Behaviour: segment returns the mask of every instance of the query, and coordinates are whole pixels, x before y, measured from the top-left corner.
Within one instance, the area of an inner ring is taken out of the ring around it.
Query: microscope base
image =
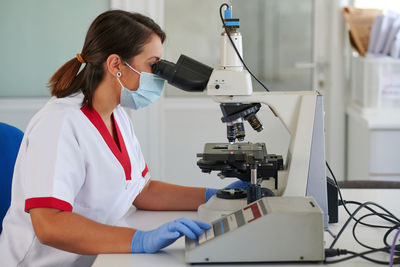
[[[186,248],[185,259],[187,263],[216,263],[239,262],[297,262],[324,261],[323,228],[323,214],[313,197],[265,197],[211,223],[213,227],[202,235],[196,240],[186,238]]]
[[[209,201],[199,206],[198,211],[198,215],[199,219],[205,222],[211,222],[229,214],[233,212],[241,209],[247,205],[247,198],[237,199],[223,199],[213,196]]]

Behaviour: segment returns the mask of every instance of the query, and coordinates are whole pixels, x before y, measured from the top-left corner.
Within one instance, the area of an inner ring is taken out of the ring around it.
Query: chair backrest
[[[23,136],[23,132],[16,128],[12,126],[0,122],[0,234],[2,230],[2,222],[5,215],[10,205],[11,197],[11,186],[14,167],[15,162],[19,149]]]

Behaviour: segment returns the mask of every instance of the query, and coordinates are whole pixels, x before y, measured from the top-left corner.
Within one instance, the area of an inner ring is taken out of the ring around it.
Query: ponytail
[[[67,62],[58,69],[49,80],[48,86],[51,92],[51,95],[59,98],[67,96],[74,93],[66,89],[70,88],[73,81],[77,78],[77,74],[82,64],[76,57]]]

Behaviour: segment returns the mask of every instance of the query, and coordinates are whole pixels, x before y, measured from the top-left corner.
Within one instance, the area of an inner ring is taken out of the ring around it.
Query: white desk
[[[98,255],[93,265],[94,267],[123,266],[190,266],[190,264],[186,264],[184,258],[184,238],[180,238],[174,244],[155,254],[104,254]],[[362,202],[373,201],[382,205],[397,216],[400,217],[400,190],[390,189],[347,189],[342,191],[345,200],[353,200]],[[164,223],[180,217],[188,217],[193,219],[197,219],[197,212],[160,212],[138,211],[133,211],[126,216],[126,223],[135,228],[146,230],[154,229]],[[383,246],[381,239],[384,231],[370,228],[359,225],[357,235],[362,242],[379,247]],[[359,252],[366,250],[357,244],[353,239],[351,232],[352,222],[336,244],[335,247]],[[374,266],[376,265],[360,258],[356,258],[351,260],[335,264],[331,266]],[[201,266],[216,266],[220,267],[231,266],[267,266],[271,267],[276,266],[292,266],[296,265],[295,263],[287,264],[266,264],[261,263],[251,264],[234,264],[231,263],[214,265],[209,264]],[[330,225],[330,230],[336,234],[344,223],[348,217],[342,206],[339,209],[339,223]],[[375,258],[382,260],[389,260],[389,254],[375,253],[370,255]],[[328,247],[333,239],[327,232],[325,236],[326,247]],[[311,266],[322,265],[322,263],[314,264],[300,264],[297,266],[307,267]],[[349,205],[353,211],[356,205]]]

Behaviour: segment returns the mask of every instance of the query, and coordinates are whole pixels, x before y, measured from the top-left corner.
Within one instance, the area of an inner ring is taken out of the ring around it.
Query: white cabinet
[[[347,178],[350,180],[396,180],[400,181],[400,109],[373,110],[363,109],[352,106],[347,109],[347,133],[348,137],[347,152]]]

